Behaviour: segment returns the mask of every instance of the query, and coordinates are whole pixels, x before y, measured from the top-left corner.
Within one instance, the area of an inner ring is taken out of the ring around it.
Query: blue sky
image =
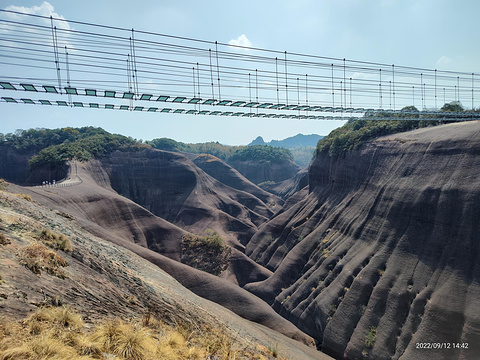
[[[480,23],[477,18],[480,13],[480,2],[476,0],[338,0],[249,1],[236,2],[218,1],[155,1],[151,0],[135,1],[79,1],[51,0],[47,2],[26,0],[14,1],[0,0],[0,8],[4,9],[12,5],[36,14],[61,16],[68,20],[74,20],[222,42],[238,41],[242,44],[268,49],[433,69],[480,73],[480,49],[477,45]],[[300,133],[325,135],[343,122],[323,121],[217,117],[140,113],[87,109],[78,109],[8,104],[0,102],[1,119],[0,132],[6,133],[21,128],[80,126],[90,125],[102,127],[109,131],[147,140],[159,137],[167,137],[186,142],[218,141],[227,144],[246,144],[260,134],[265,140],[280,139]],[[7,75],[0,68],[0,75]]]

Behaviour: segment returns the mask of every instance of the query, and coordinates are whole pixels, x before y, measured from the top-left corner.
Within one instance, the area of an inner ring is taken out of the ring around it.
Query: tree
[[[176,141],[172,139],[166,138],[158,138],[147,142],[148,144],[157,149],[169,151],[179,151],[179,143]]]
[[[450,112],[463,112],[464,110],[464,109],[460,101],[453,101],[449,103],[446,103],[442,106],[441,111]]]
[[[401,112],[419,112],[419,111],[415,106],[411,105],[410,106],[406,106],[401,109]]]

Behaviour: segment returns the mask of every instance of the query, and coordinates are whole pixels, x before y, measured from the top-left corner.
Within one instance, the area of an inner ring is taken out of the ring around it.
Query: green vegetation
[[[348,122],[343,126],[334,130],[327,136],[318,142],[317,147],[317,154],[328,152],[330,156],[342,155],[349,151],[357,149],[364,143],[377,137],[399,132],[411,130],[419,127],[419,121],[411,120],[386,121],[372,120],[367,120],[363,119]]]
[[[117,150],[128,151],[134,151],[145,147],[145,145],[139,144],[136,140],[119,135],[107,134],[98,134],[71,142],[65,142],[61,144],[50,146],[40,151],[38,155],[33,156],[30,161],[30,167],[35,168],[45,166],[54,167],[63,164],[66,160],[75,159],[82,161],[86,161],[95,158],[101,158]]]
[[[315,147],[313,146],[307,146],[303,147],[298,147],[290,148],[291,154],[292,152],[293,160],[294,162],[302,167],[306,167],[311,161],[314,156],[315,151]]]
[[[30,155],[34,155],[30,161],[30,166],[33,168],[45,166],[52,168],[62,164],[69,159],[77,159],[82,161],[104,156],[116,150],[125,150],[130,151],[139,149],[148,146],[132,138],[119,135],[111,134],[101,128],[89,127],[75,128],[68,127],[59,129],[40,129],[18,130],[13,134],[0,134],[0,151],[11,150],[17,154]]]
[[[266,181],[262,182],[256,185],[259,187],[265,190],[266,189],[267,189],[271,186],[275,185],[276,183],[273,181]]]
[[[145,142],[154,148],[162,150],[178,152],[186,152],[198,154],[208,154],[213,155],[226,162],[237,150],[244,148],[243,146],[233,146],[223,145],[218,142],[212,142],[192,144],[188,144],[176,141],[172,139],[166,138],[158,138],[160,139],[155,139]]]
[[[297,135],[281,140],[273,140],[269,142],[265,142],[261,136],[258,137],[253,141],[248,146],[257,145],[268,145],[274,147],[278,147],[285,148],[290,150],[293,156],[293,161],[302,167],[306,167],[311,161],[314,155],[315,147],[318,142],[323,136],[313,134],[309,135],[297,134]]]
[[[376,327],[372,326],[369,329],[369,331],[366,336],[365,341],[365,347],[368,348],[373,348],[376,338]]]
[[[161,138],[145,142],[154,148],[162,150],[178,152],[186,152],[200,154],[208,154],[213,155],[226,162],[239,161],[256,161],[262,163],[276,163],[288,160],[294,161],[290,150],[266,145],[242,146],[233,146],[223,145],[217,142],[212,142],[192,144],[188,144],[176,141],[172,139],[165,138]],[[312,153],[307,151],[307,157],[311,160]],[[305,157],[303,153],[299,155]],[[304,151],[299,149],[299,152]]]
[[[267,164],[273,163],[277,163],[285,161],[293,161],[293,157],[291,153],[288,149],[271,147],[272,146],[260,145],[255,145],[243,148],[237,151],[230,157],[229,162],[238,161],[254,161]]]
[[[224,243],[224,239],[217,233],[210,229],[206,229],[204,237],[192,235],[185,235],[182,239],[182,255],[181,262],[200,270],[216,275],[218,275],[228,267],[228,260],[232,250]]]
[[[0,146],[12,148],[18,153],[24,154],[27,153],[38,152],[47,147],[61,144],[65,142],[70,142],[96,135],[105,135],[110,134],[101,128],[87,127],[77,128],[65,127],[67,128],[53,129],[41,129],[17,130],[14,134],[10,133],[6,134],[0,134]]]
[[[449,103],[445,103],[442,107],[441,110],[445,112],[463,112],[464,110],[464,109],[461,103],[457,101],[453,101]]]
[[[174,152],[182,151],[181,149],[188,144],[181,143],[169,138],[158,138],[146,142],[154,148],[161,150],[170,151],[176,151]]]
[[[349,151],[357,149],[366,142],[378,137],[425,127],[438,125],[448,123],[449,112],[460,112],[465,111],[459,102],[451,102],[444,105],[441,109],[445,114],[445,120],[429,120],[426,114],[420,121],[419,117],[418,110],[415,106],[409,106],[405,107],[401,110],[401,114],[383,113],[378,114],[372,113],[366,113],[364,118],[357,120],[350,120],[343,126],[334,130],[327,136],[319,141],[317,145],[316,154],[327,153],[331,156],[335,156],[342,155]],[[409,120],[367,120],[372,116],[404,118]]]

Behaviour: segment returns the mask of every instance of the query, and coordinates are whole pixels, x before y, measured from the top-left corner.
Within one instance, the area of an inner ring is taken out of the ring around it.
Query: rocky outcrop
[[[1,177],[7,181],[21,184],[25,184],[29,175],[29,170],[28,161],[31,156],[18,154],[10,149],[3,146],[0,156],[0,171]]]
[[[257,298],[233,285],[226,285],[226,291],[216,289],[216,280],[225,281],[212,276],[204,278],[202,272],[189,273],[189,268],[150,250],[128,238],[128,233],[112,232],[113,225],[107,228],[95,224],[103,215],[99,211],[90,221],[84,217],[91,208],[88,204],[97,187],[86,176],[82,185],[66,188],[25,188],[9,185],[7,190],[15,192],[28,192],[38,200],[33,202],[0,190],[0,274],[0,304],[3,328],[5,330],[6,319],[18,321],[32,315],[41,306],[72,306],[90,327],[115,317],[126,319],[144,319],[147,314],[168,323],[190,323],[198,326],[204,324],[212,328],[220,327],[240,347],[275,347],[281,355],[293,359],[311,360],[332,359],[313,348],[311,339],[279,316]],[[56,256],[66,260],[67,265],[63,277],[51,276],[45,271],[32,271],[22,264],[19,254],[28,244],[38,244],[37,231],[44,227],[70,238],[73,246],[73,253],[56,250]],[[188,284],[188,278],[200,290],[208,284],[209,291],[222,298],[226,304],[238,302],[235,311],[243,307],[244,316],[272,327],[301,341],[296,341],[266,327],[242,318],[224,307],[195,295],[159,267],[165,267],[172,273],[179,274],[184,282]],[[126,220],[117,219],[117,227],[126,228]],[[110,200],[115,196],[119,198],[117,203],[110,203],[112,209],[122,198],[110,191]],[[71,203],[68,199],[69,190],[74,190],[76,195]],[[2,351],[8,349],[11,344],[3,341]],[[90,228],[102,236],[95,236],[85,229]],[[58,208],[73,210],[68,215]],[[98,206],[103,200],[96,198],[95,202]],[[254,308],[253,312],[248,312],[248,307]],[[86,204],[84,212],[78,212]],[[82,191],[86,197],[80,198]]]
[[[270,193],[260,188],[247,179],[236,170],[215,156],[207,154],[202,154],[195,157],[193,161],[195,164],[209,175],[224,184],[238,190],[246,192],[256,197],[269,206],[276,206],[277,211],[283,204],[283,201]]]
[[[245,253],[275,273],[264,281],[248,284],[244,287],[262,298],[281,314],[316,339],[322,350],[338,359],[474,359],[480,352],[480,241],[480,179],[477,172],[480,165],[480,122],[468,122],[418,130],[377,139],[342,157],[318,156],[310,167],[308,187],[292,196],[281,211],[261,228],[247,245]],[[430,344],[448,344],[449,349],[439,349]]]
[[[237,189],[220,182],[203,171],[184,155],[165,151],[148,149],[143,151],[132,153],[116,152],[96,163],[91,161],[91,172],[99,184],[106,182],[118,193],[130,199],[160,217],[186,230],[201,235],[208,229],[213,229],[240,249],[257,230],[257,227],[268,219],[278,207],[277,202],[282,203],[281,199],[262,191],[251,184],[245,182],[247,191]],[[249,188],[254,188],[256,193],[268,202],[267,203],[248,192]]]
[[[268,162],[260,163],[254,160],[238,161],[230,160],[229,164],[237,170],[244,176],[255,184],[259,184],[266,181],[271,181],[276,183],[294,177],[301,169],[301,167],[290,160],[286,160],[273,163]]]
[[[7,181],[18,184],[27,185],[40,185],[44,181],[60,180],[66,176],[68,172],[68,166],[58,166],[54,168],[44,167],[36,169],[36,171],[32,172],[29,166],[29,160],[35,153],[19,153],[5,146],[0,148],[0,177],[4,178]]]
[[[82,179],[82,183],[71,187],[47,188],[42,187],[30,188],[18,188],[22,192],[28,194],[38,203],[72,217],[81,228],[107,241],[130,251],[162,269],[195,294],[219,304],[244,318],[255,322],[309,345],[313,345],[313,340],[279,315],[260,299],[228,280],[215,276],[180,263],[181,240],[186,231],[156,216],[136,203],[116,193],[109,185],[111,179],[98,161],[92,161],[86,164],[78,164],[78,176]],[[251,262],[249,269],[245,269],[238,277],[237,283],[248,281],[245,279],[263,279],[268,271],[261,271],[259,266]],[[247,263],[242,257],[235,256],[232,262],[237,258],[240,262]]]
[[[278,183],[271,184],[267,184],[261,185],[265,190],[282,198],[283,199],[287,199],[308,185],[309,176],[308,173],[308,168],[304,168],[297,173],[294,177],[283,181]]]

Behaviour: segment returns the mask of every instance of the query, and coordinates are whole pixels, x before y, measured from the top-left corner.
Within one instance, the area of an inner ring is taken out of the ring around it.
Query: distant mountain
[[[260,145],[268,145],[276,147],[288,148],[289,149],[297,147],[303,147],[310,146],[315,147],[318,141],[324,137],[320,135],[314,134],[306,135],[300,134],[281,140],[273,140],[269,142],[265,142],[263,138],[260,135],[247,146]]]
[[[265,145],[268,143],[265,143],[264,139],[260,136],[259,136],[249,144],[248,145],[248,146],[261,145]]]
[[[281,140],[273,140],[269,142],[265,142],[263,138],[260,135],[247,146],[262,145],[268,145],[273,147],[277,147],[289,149],[293,156],[293,161],[300,166],[305,167],[309,164],[312,159],[315,148],[319,140],[325,136],[314,134],[309,135],[297,134],[297,135]]]

